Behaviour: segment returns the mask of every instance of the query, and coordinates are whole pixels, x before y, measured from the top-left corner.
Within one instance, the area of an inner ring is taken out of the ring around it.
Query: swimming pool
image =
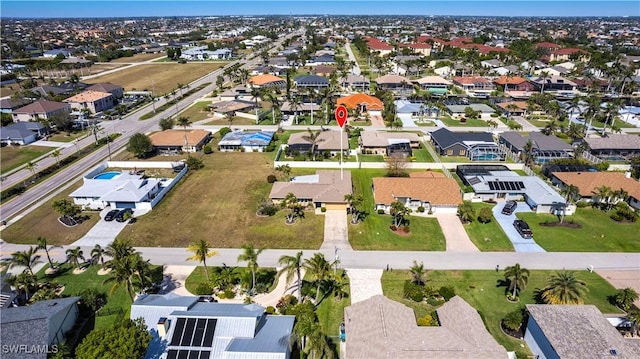
[[[120,175],[122,173],[118,172],[104,172],[95,176],[94,179],[101,179],[108,180]]]

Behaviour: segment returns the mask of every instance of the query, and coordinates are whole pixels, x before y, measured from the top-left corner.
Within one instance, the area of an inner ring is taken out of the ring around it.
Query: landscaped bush
[[[378,208],[377,213],[381,215],[385,214],[385,211],[383,209],[379,209]]]
[[[231,128],[227,127],[223,127],[218,131],[222,139],[227,133],[232,132]]]
[[[105,305],[106,301],[106,294],[94,288],[84,288],[80,293],[81,300],[80,301],[80,307],[79,307],[81,311],[89,311],[92,313],[94,313],[103,306]]]
[[[426,299],[427,304],[428,304],[435,307],[439,306],[445,302],[442,300],[440,300],[434,297],[430,297]]]
[[[487,207],[482,207],[479,213],[478,220],[478,221],[484,224],[491,222],[493,216],[492,213],[491,209]]]
[[[325,213],[327,211],[326,207],[322,207],[321,210],[322,213]]]
[[[566,139],[570,137],[565,133],[561,132],[557,132],[556,134],[555,132],[555,136],[562,139]]]
[[[523,324],[524,318],[522,311],[522,309],[517,309],[507,314],[502,320],[502,324],[508,329],[515,331],[519,330]]]
[[[267,306],[269,307],[266,307],[265,312],[268,314],[274,314],[276,310],[275,307],[271,306]]]
[[[203,168],[204,166],[203,162],[199,159],[195,157],[191,156],[187,159],[186,163],[190,170],[197,170]]]
[[[576,204],[577,208],[585,208],[590,206],[591,204],[590,202],[584,201],[578,201]]]
[[[619,222],[621,221],[636,222],[638,218],[638,214],[625,202],[620,201],[616,204],[615,208],[615,212],[609,216],[614,220]]]
[[[438,293],[443,297],[444,297],[445,301],[448,301],[456,295],[455,292],[455,290],[453,286],[443,286],[439,289]]]
[[[201,283],[196,287],[194,295],[195,294],[198,295],[209,295],[213,293],[213,289],[210,284],[206,283]]]
[[[410,299],[416,302],[421,302],[424,298],[424,287],[409,280],[404,282],[403,292],[403,296],[408,299]]]
[[[298,302],[297,298],[290,294],[288,294],[284,296],[278,301],[276,307],[281,315],[287,315],[288,311],[294,307]]]
[[[222,293],[224,294],[224,298],[228,299],[232,299],[235,298],[236,294],[233,290],[229,289],[227,289]]]
[[[267,182],[271,184],[277,181],[277,177],[274,175],[268,175],[267,178]]]
[[[425,212],[425,208],[422,206],[420,206],[417,208],[417,212],[421,213]]]
[[[439,325],[437,320],[436,320],[434,315],[428,313],[423,317],[418,318],[417,321],[418,326],[437,326]]]
[[[203,147],[203,151],[205,154],[209,154],[213,153],[213,149],[212,149],[211,145],[208,144]]]

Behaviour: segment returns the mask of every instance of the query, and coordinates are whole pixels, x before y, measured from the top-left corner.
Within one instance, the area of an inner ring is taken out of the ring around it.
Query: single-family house
[[[561,48],[561,45],[549,42],[541,42],[534,45],[535,47],[543,50],[547,52],[559,49]]]
[[[329,79],[325,77],[316,75],[302,75],[295,77],[294,82],[295,86],[299,89],[307,89],[305,88],[319,89],[329,87]]]
[[[208,143],[211,137],[211,132],[206,130],[198,129],[194,129],[187,131],[174,129],[170,129],[151,134],[149,137],[155,150],[159,153],[166,154],[173,154],[183,152],[197,152],[201,150],[206,143]]]
[[[511,101],[507,102],[501,102],[496,105],[501,108],[504,114],[508,116],[522,116],[526,114],[528,109],[528,103],[524,101]]]
[[[367,44],[371,52],[372,53],[376,53],[380,56],[390,55],[393,50],[394,52],[394,47],[385,42],[378,39],[374,37],[364,37],[363,39]]]
[[[218,147],[221,152],[231,152],[235,151],[248,152],[265,152],[266,147],[271,143],[274,135],[274,131],[234,131],[226,134],[218,143]]]
[[[146,358],[184,359],[201,358],[237,359],[242,358],[269,359],[287,359],[291,357],[290,343],[295,317],[288,315],[268,315],[262,306],[255,304],[215,303],[204,297],[181,296],[171,293],[163,295],[145,295],[140,297],[131,305],[130,319],[142,318],[152,337],[147,349]]]
[[[625,338],[599,310],[595,305],[551,305],[527,304],[526,308],[529,314],[524,339],[535,358],[546,359],[558,358],[567,359],[600,358],[615,358],[626,359],[637,358],[640,351],[640,341],[635,338]],[[578,336],[576,330],[580,331]]]
[[[213,51],[209,50],[207,46],[199,46],[188,49],[182,51],[180,57],[189,61],[220,60],[227,60],[232,56],[232,51],[226,48],[214,50]]]
[[[410,79],[403,76],[397,75],[384,75],[374,79],[379,89],[387,90],[399,95],[407,95],[413,93],[413,86]]]
[[[69,58],[71,56],[72,52],[71,50],[65,49],[54,49],[44,52],[42,56],[46,58],[55,58],[59,56],[57,55],[61,55],[65,58]]]
[[[554,135],[546,135],[540,132],[531,132],[525,136],[518,132],[508,131],[500,134],[499,139],[499,143],[503,144],[512,152],[517,156],[522,157],[525,151],[526,144],[531,140],[532,148],[532,153],[535,163],[540,164],[544,164],[551,161],[564,158],[573,158],[573,147]]]
[[[65,336],[74,326],[79,315],[78,304],[80,297],[68,297],[35,302],[27,306],[10,307],[0,309],[0,315],[2,319],[0,323],[0,341],[2,345],[2,359],[48,359],[48,354],[56,352],[56,347],[66,340]]]
[[[529,80],[535,87],[537,91],[554,92],[561,91],[575,91],[576,83],[563,77],[559,76],[550,76],[548,77],[534,77]]]
[[[381,100],[374,96],[363,93],[357,93],[343,97],[337,99],[337,105],[344,105],[347,109],[360,111],[361,113],[365,113],[371,111],[382,111],[384,107],[383,103]]]
[[[520,70],[519,66],[513,65],[506,65],[508,66],[503,66],[495,68],[489,70],[489,73],[494,74],[496,74],[500,76],[506,76],[512,74],[517,74]]]
[[[249,85],[257,88],[272,87],[283,89],[286,88],[287,84],[286,80],[277,76],[269,74],[263,74],[254,76],[249,79]]]
[[[593,155],[604,160],[627,160],[640,155],[640,136],[629,134],[607,134],[607,137],[589,137],[582,140],[588,145],[589,149],[588,151]]]
[[[322,65],[318,65],[313,67],[313,73],[316,75],[325,77],[329,77],[338,70],[335,66]]]
[[[349,147],[348,137],[345,131],[339,131],[327,130],[319,133],[315,141],[315,153],[323,153],[327,152],[334,156],[339,154],[341,150],[345,153],[348,153]],[[304,132],[297,132],[291,134],[287,143],[287,155],[290,156],[294,153],[303,153],[310,152],[312,148],[312,144],[308,137],[309,134]]]
[[[333,55],[327,54],[322,54],[324,55],[316,56],[312,57],[309,61],[306,62],[306,66],[330,65],[331,65],[335,64],[335,60]]]
[[[433,47],[429,44],[425,43],[408,43],[401,46],[411,49],[413,53],[418,54],[422,56],[431,56],[432,48]]]
[[[489,96],[491,92],[495,90],[494,84],[489,80],[482,77],[470,77],[456,76],[452,78],[453,84],[463,90],[468,95],[472,97],[478,97],[483,98]]]
[[[0,142],[6,144],[13,144],[26,145],[34,142],[44,136],[48,134],[48,128],[39,122],[16,122],[18,123],[13,123],[6,126],[0,127]]]
[[[505,348],[498,344],[487,330],[478,312],[460,297],[455,296],[436,310],[440,326],[417,326],[413,309],[380,295],[376,295],[368,299],[354,303],[344,309],[345,337],[344,359],[428,358],[453,359],[467,358],[486,359],[505,359],[509,357]]]
[[[59,87],[57,86],[44,85],[35,87],[29,89],[30,92],[40,95],[40,97],[47,98],[51,98],[68,92],[68,90]]]
[[[574,59],[580,61],[585,62],[589,61],[590,57],[589,53],[583,50],[575,48],[562,48],[558,49],[552,50],[549,53],[549,61],[554,62],[574,60]]]
[[[324,207],[328,210],[342,210],[346,209],[348,205],[344,198],[349,194],[353,194],[351,175],[351,171],[345,171],[341,174],[340,170],[318,170],[315,175],[299,176],[295,176],[288,182],[275,182],[268,197],[275,203],[280,203],[289,193],[293,193],[301,205],[311,206],[315,208],[320,208]]]
[[[124,95],[123,87],[109,83],[98,83],[90,86],[85,89],[88,91],[93,91],[105,93],[109,93],[116,99],[121,99]]]
[[[45,100],[40,100],[14,110],[12,114],[14,121],[19,122],[36,121],[39,119],[51,119],[57,116],[67,116],[70,111],[70,106],[66,103],[57,102]]]
[[[340,80],[340,84],[343,89],[353,91],[364,91],[369,90],[370,86],[370,81],[365,77],[361,75],[350,74]]]
[[[506,161],[506,155],[493,140],[492,134],[488,132],[453,132],[444,127],[432,132],[431,133],[431,141],[435,148],[437,153],[442,156],[466,156],[472,161]]]
[[[30,103],[31,103],[31,101],[27,99],[23,98],[18,98],[14,99],[10,98],[2,98],[4,99],[0,99],[0,113],[5,113],[12,114],[14,110],[24,106]]]
[[[94,91],[85,91],[66,99],[63,101],[69,104],[72,109],[77,110],[81,110],[88,109],[92,113],[96,113],[111,109],[116,105],[116,99],[111,93]]]
[[[377,154],[390,156],[390,154],[399,152],[403,153],[403,156],[410,156],[413,154],[407,151],[419,148],[420,138],[417,133],[409,132],[395,132],[373,131],[362,131],[359,138],[359,143],[362,153],[367,154]]]
[[[503,62],[498,59],[490,59],[488,60],[482,60],[480,63],[483,68],[492,69],[497,68],[503,66]]]
[[[398,201],[414,211],[421,207],[428,213],[456,213],[458,205],[462,203],[462,197],[461,190],[455,179],[447,177],[439,172],[428,171],[424,172],[412,172],[408,178],[404,177],[379,177],[373,178],[373,191],[375,203],[375,210],[383,210],[388,214],[392,203]]]
[[[432,95],[439,96],[443,96],[447,94],[451,85],[451,82],[439,76],[426,76],[414,81],[414,83],[417,83],[423,91],[424,90],[429,91]]]
[[[478,104],[456,105],[446,105],[447,112],[454,118],[459,119],[466,117],[466,112],[467,108],[471,108],[474,111],[478,112],[481,120],[487,120],[491,119],[491,115],[496,112],[493,108],[483,103]]]
[[[514,91],[518,91],[527,92],[535,91],[535,86],[526,79],[518,76],[502,76],[492,82],[497,86],[504,92]]]
[[[254,101],[242,100],[236,99],[238,100],[229,100],[211,103],[208,108],[215,113],[222,116],[235,116],[236,112],[240,112],[247,113],[252,111],[256,108],[256,104]],[[238,93],[234,94],[238,96]],[[230,91],[228,94],[231,95]]]
[[[551,180],[554,184],[564,188],[570,185],[576,186],[579,190],[580,197],[585,201],[598,201],[597,197],[598,189],[604,186],[608,187],[613,191],[624,190],[629,196],[627,202],[636,209],[640,209],[640,182],[630,177],[629,173],[611,172],[594,172],[588,171],[586,172],[557,172],[551,173]]]

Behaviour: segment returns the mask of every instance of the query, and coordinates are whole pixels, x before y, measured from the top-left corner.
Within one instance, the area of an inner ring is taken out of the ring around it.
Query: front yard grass
[[[448,126],[463,127],[487,127],[487,122],[483,120],[477,119],[467,119],[464,123],[462,122],[458,119],[454,119],[448,116],[444,117],[439,118],[439,119]]]
[[[344,320],[344,308],[351,305],[350,292],[350,285],[348,284],[343,288],[348,295],[339,300],[331,294],[319,304],[315,311],[324,333],[328,336],[338,338],[339,336],[339,326]],[[305,279],[308,279],[308,271],[305,275]],[[342,270],[338,270],[340,273]]]
[[[297,220],[294,225],[286,225],[284,218],[286,214],[283,209],[272,217],[257,217],[256,212],[259,201],[268,197],[272,185],[267,182],[267,176],[271,174],[278,175],[273,167],[272,153],[265,153],[216,152],[209,155],[199,155],[205,166],[202,170],[189,172],[150,213],[140,217],[135,225],[129,226],[122,231],[118,238],[130,238],[136,246],[155,246],[184,247],[196,239],[206,239],[215,248],[237,248],[244,244],[251,243],[260,248],[293,248],[318,249],[323,241],[324,217],[315,215],[312,211],[305,212],[305,218]],[[152,157],[146,160],[176,161],[187,156]]]
[[[471,223],[463,225],[472,242],[482,251],[514,251],[512,244],[492,214],[492,220],[488,223],[485,224],[481,223],[476,219]],[[473,205],[476,210],[476,214],[478,214],[482,208],[493,208],[494,205],[486,203],[473,203]]]
[[[556,252],[640,252],[640,222],[632,223],[622,223],[616,222],[609,217],[611,212],[607,213],[598,209],[588,208],[578,208],[574,215],[565,217],[565,222],[575,222],[583,227],[578,229],[562,227],[550,227],[542,226],[541,223],[550,222],[559,222],[558,217],[550,214],[516,213],[517,217],[526,221],[534,232],[534,240],[547,251]]]
[[[4,146],[0,151],[0,172],[4,173],[18,167],[43,155],[53,150],[53,148],[33,145],[29,145],[25,146]]]
[[[90,133],[87,129],[87,131],[76,131],[72,132],[69,134],[65,132],[59,132],[48,137],[48,141],[57,142],[71,142],[75,140],[80,138],[84,138],[90,135]]]
[[[420,144],[420,149],[414,150],[413,151],[413,155],[418,162],[435,162],[433,158],[429,152],[424,146],[426,146],[424,144]]]
[[[515,351],[520,359],[530,354],[524,341],[513,338],[503,333],[500,327],[500,321],[507,314],[525,305],[535,303],[533,296],[536,288],[543,288],[546,284],[546,279],[555,271],[547,271],[531,270],[528,283],[525,290],[520,293],[520,303],[511,303],[505,299],[505,286],[499,286],[499,281],[504,280],[504,272],[486,271],[428,271],[426,285],[438,289],[443,286],[454,286],[456,294],[460,296],[479,312],[488,330],[497,341],[509,351]],[[390,299],[404,304],[414,309],[417,318],[431,312],[436,308],[424,302],[419,303],[403,298],[403,282],[411,278],[409,271],[395,270],[383,272],[382,285],[384,295]],[[575,271],[576,277],[586,282],[589,289],[584,299],[585,304],[593,304],[604,313],[621,313],[618,309],[607,301],[607,296],[614,294],[616,290],[604,279],[596,274],[585,271]]]
[[[81,223],[73,227],[67,227],[58,221],[60,215],[52,208],[52,202],[59,199],[69,199],[69,194],[81,186],[82,180],[77,182],[57,195],[50,201],[40,206],[0,232],[2,239],[10,243],[25,244],[35,244],[38,237],[45,237],[49,244],[54,244],[67,245],[79,239],[87,233],[100,219],[99,213],[92,211],[83,212],[82,215],[89,217]]]
[[[349,224],[349,240],[353,248],[357,250],[415,250],[444,251],[446,247],[444,235],[436,219],[411,216],[408,218],[410,222],[410,234],[406,236],[398,235],[389,229],[392,219],[390,215],[379,215],[375,210],[375,204],[372,189],[372,177],[381,177],[385,175],[385,170],[360,169],[351,171],[355,194],[363,197],[363,203],[362,207],[368,214],[365,219],[356,225]]]
[[[243,117],[233,116],[231,124],[229,122],[227,116],[223,117],[219,117],[211,118],[211,121],[205,123],[205,125],[222,125],[232,127],[235,125],[255,125],[255,120]]]
[[[211,104],[211,101],[199,101],[190,106],[180,113],[179,117],[185,117],[189,118],[191,122],[201,121],[213,115],[213,113],[208,111],[207,106]]]
[[[197,266],[185,280],[185,288],[192,294],[196,295],[197,287],[201,284],[206,283],[206,277],[204,269],[204,266]],[[275,268],[264,267],[260,267],[256,274],[256,283],[260,283],[260,278],[266,278],[267,280],[266,284],[270,291],[274,290],[277,284],[277,273]],[[251,273],[247,267],[239,266],[234,268],[239,277],[251,276]],[[207,267],[211,279],[213,279],[217,268],[222,268],[210,265],[215,262],[216,257],[215,256],[208,260],[209,264]]]
[[[358,158],[360,162],[384,162],[384,156],[382,155],[362,154],[358,154]]]

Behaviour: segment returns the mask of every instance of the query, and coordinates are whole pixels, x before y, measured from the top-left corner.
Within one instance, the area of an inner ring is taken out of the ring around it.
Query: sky
[[[570,0],[566,1],[546,0],[415,0],[411,1],[381,0],[328,0],[324,1],[310,0],[286,0],[282,1],[261,0],[246,0],[224,1],[209,0],[193,1],[158,0],[64,1],[0,0],[0,17],[46,18],[93,17],[187,16],[246,15],[294,15],[317,14],[342,15],[424,15],[516,16],[640,16],[640,0],[620,0],[616,1],[596,0]]]

